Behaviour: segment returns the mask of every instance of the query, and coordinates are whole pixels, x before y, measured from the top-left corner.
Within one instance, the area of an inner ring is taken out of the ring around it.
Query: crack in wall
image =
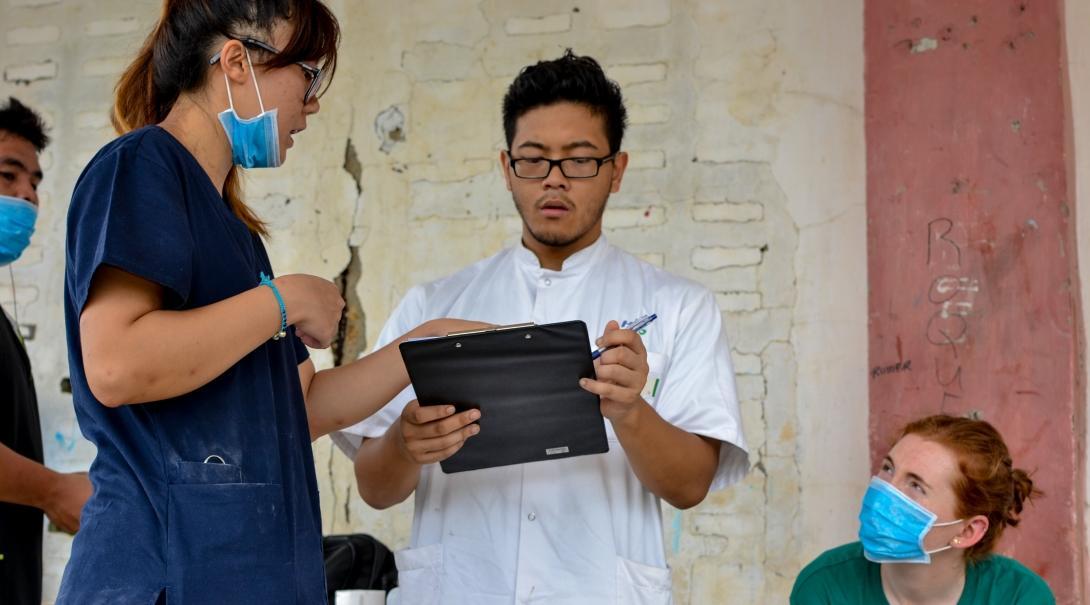
[[[344,512],[344,520],[346,525],[351,525],[350,512],[350,505],[353,495],[353,487],[354,483],[350,482],[345,485],[345,495],[343,508]]]
[[[327,466],[326,470],[330,486],[336,486],[337,483],[334,471],[334,465],[333,461],[334,457],[337,453],[337,447],[331,440],[329,443],[329,450]],[[336,510],[337,504],[337,495],[335,487],[329,490],[333,499],[330,509],[331,511]],[[324,532],[332,532],[332,524],[327,524],[323,521]]]
[[[348,245],[350,257],[347,268],[333,281],[339,288],[346,305],[339,323],[337,335],[331,345],[334,366],[339,366],[346,362],[355,361],[366,348],[366,329],[365,322],[366,316],[356,289],[362,277],[361,263],[359,259],[359,246]]]
[[[347,244],[349,252],[349,260],[345,268],[334,280],[346,304],[345,310],[339,322],[337,335],[331,345],[334,367],[355,360],[366,349],[366,316],[357,292],[357,287],[361,278],[361,265],[358,246],[352,245],[351,239]],[[351,527],[351,516],[352,484],[346,485],[343,501],[339,497],[337,488],[338,478],[333,460],[338,454],[336,444],[330,443],[329,461],[327,471],[331,488],[330,493],[333,500],[330,508],[331,512],[343,509],[345,526]],[[347,138],[343,168],[353,180],[357,192],[356,206],[353,216],[353,225],[357,224],[362,194],[362,164],[351,138]]]
[[[362,275],[362,264],[359,257],[359,247],[348,241],[349,261],[347,265],[334,281],[338,287],[346,304],[344,312],[340,320],[336,337],[331,345],[334,366],[339,366],[343,363],[355,360],[366,348],[366,316],[357,291]],[[355,214],[359,213],[359,199],[362,194],[362,166],[352,140],[347,138],[343,168],[352,178],[356,186],[357,196],[357,206]]]
[[[347,138],[343,168],[352,177],[356,187],[357,196],[362,195],[362,187],[361,183],[362,177],[362,165],[359,159],[358,154],[351,138]]]

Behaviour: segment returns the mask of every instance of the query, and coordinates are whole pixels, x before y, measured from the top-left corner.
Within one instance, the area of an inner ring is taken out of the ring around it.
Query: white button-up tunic
[[[660,502],[636,477],[608,421],[609,453],[446,475],[437,464],[424,466],[417,489],[411,548],[397,553],[402,604],[484,605],[521,603],[576,604],[671,602],[670,571],[666,568]],[[385,326],[375,346],[381,346],[430,318],[453,317],[503,324],[532,321],[541,324],[579,319],[586,323],[592,340],[601,335],[608,320],[631,320],[651,312],[659,316],[643,333],[651,372],[643,396],[665,420],[687,431],[723,441],[713,491],[739,480],[749,469],[729,350],[713,295],[699,285],[659,269],[608,244],[603,236],[593,245],[568,258],[559,272],[541,268],[535,255],[519,244],[450,276],[409,290]],[[338,436],[338,442],[381,437],[415,395],[409,387],[375,415]]]

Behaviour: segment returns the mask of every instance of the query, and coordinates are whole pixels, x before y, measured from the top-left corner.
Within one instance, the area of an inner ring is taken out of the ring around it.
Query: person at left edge
[[[241,199],[239,167],[275,167],[282,163],[296,136],[319,109],[318,94],[335,65],[340,27],[329,9],[318,0],[167,0],[159,21],[117,86],[113,121],[121,136],[99,151],[76,182],[68,217],[65,304],[73,396],[81,431],[98,449],[89,474],[94,488],[56,600],[63,605],[325,603],[319,503],[310,440],[365,418],[409,383],[395,344],[349,365],[316,373],[305,346],[329,347],[344,305],[337,287],[326,279],[298,274],[274,277],[262,240],[266,228]],[[411,336],[437,335],[483,325],[442,319],[409,330]]]
[[[35,389],[28,355],[14,322],[0,311],[0,603],[11,605],[39,605],[42,601],[42,527],[43,513],[60,529],[71,533],[79,529],[81,508],[91,493],[91,485],[85,473],[57,473],[43,466],[43,447]],[[6,265],[12,278],[11,263],[20,257],[30,242],[39,208],[38,187],[43,177],[38,157],[49,141],[40,117],[13,97],[0,108],[0,267]]]

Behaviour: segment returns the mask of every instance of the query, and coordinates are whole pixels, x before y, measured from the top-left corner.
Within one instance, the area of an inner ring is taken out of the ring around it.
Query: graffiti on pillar
[[[933,309],[926,326],[926,338],[934,353],[934,380],[943,392],[941,403],[944,407],[949,400],[958,400],[964,397],[963,362],[964,348],[971,335],[972,328],[971,321],[976,297],[980,290],[980,281],[966,271],[963,257],[965,250],[963,229],[950,218],[938,218],[928,222],[927,267],[931,278],[927,298]]]
[[[912,370],[912,360],[909,360],[882,366],[875,366],[870,370],[871,378],[874,379],[884,376],[896,374],[903,372],[907,372]]]

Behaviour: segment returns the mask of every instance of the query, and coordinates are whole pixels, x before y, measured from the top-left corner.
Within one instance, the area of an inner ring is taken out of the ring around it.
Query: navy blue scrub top
[[[69,210],[66,252],[65,312],[74,402],[81,431],[98,449],[89,474],[95,490],[84,510],[57,602],[63,604],[154,604],[164,591],[167,604],[322,603],[326,602],[318,492],[298,367],[309,355],[291,328],[287,339],[265,342],[212,382],[186,395],[158,402],[109,408],[99,403],[88,388],[79,335],[79,320],[95,270],[106,264],[161,285],[166,309],[181,310],[203,307],[259,286],[259,272],[273,273],[263,243],[234,215],[193,156],[166,131],[154,125],[126,134],[100,150],[78,179]]]

